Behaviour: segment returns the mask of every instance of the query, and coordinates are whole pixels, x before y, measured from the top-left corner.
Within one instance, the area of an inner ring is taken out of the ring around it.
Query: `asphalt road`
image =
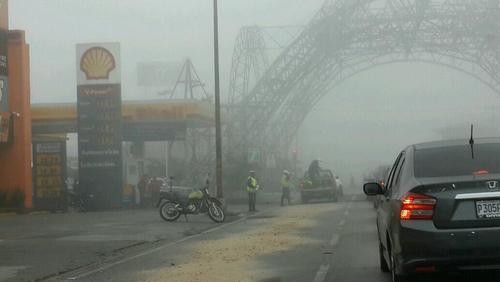
[[[0,282],[21,281],[39,281],[90,265],[97,265],[103,262],[152,248],[158,245],[169,243],[217,226],[206,215],[190,216],[188,223],[182,218],[174,224],[167,223],[161,219],[156,208],[121,210],[101,212],[75,213],[40,213],[21,215],[0,214]],[[227,219],[228,223],[244,216],[247,209],[246,205],[231,205],[230,209],[232,213]]]
[[[162,242],[117,256],[113,256],[95,264],[49,278],[43,281],[214,281],[258,281],[267,282],[290,281],[311,281],[315,282],[332,281],[358,282],[362,281],[381,282],[390,282],[389,275],[381,273],[378,266],[377,240],[374,221],[375,213],[369,202],[363,201],[364,197],[348,197],[341,203],[317,203],[271,208],[223,225],[215,225],[201,233],[186,236],[173,241]],[[481,274],[469,273],[436,277],[421,277],[414,281],[500,281],[499,277],[491,273]]]

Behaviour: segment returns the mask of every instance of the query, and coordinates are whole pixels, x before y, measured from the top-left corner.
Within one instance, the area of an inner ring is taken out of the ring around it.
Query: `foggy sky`
[[[357,176],[380,164],[392,164],[400,151],[411,144],[444,139],[465,139],[470,137],[470,123],[475,125],[476,137],[500,137],[500,130],[498,126],[500,103],[500,96],[478,81],[460,72],[444,67],[420,63],[408,64],[399,63],[372,69],[346,81],[324,97],[310,114],[300,130],[299,146],[304,148],[302,154],[307,163],[312,158],[320,157],[326,167],[335,167],[338,173],[345,178],[352,173]],[[321,136],[313,139],[309,136]]]
[[[479,129],[478,136],[499,135],[497,128],[499,102],[498,95],[477,81],[459,72],[438,66],[400,63],[376,68],[349,79],[324,97],[309,116],[299,132],[299,154],[305,167],[312,158],[321,157],[325,166],[331,167],[345,179],[351,174],[358,176],[371,167],[391,163],[400,150],[411,143],[443,138],[440,130],[448,128],[448,135],[468,137],[468,126],[474,122]],[[31,46],[31,90],[33,102],[76,102],[75,59],[75,44],[89,42],[116,41],[121,43],[123,71],[123,99],[142,99],[146,93],[136,86],[136,66],[139,61],[179,61],[189,56],[197,68],[201,77],[207,84],[208,91],[213,94],[212,0],[15,0],[10,2],[10,28],[27,30],[27,39]],[[227,93],[230,64],[234,43],[239,27],[247,25],[306,25],[320,7],[323,0],[219,0],[220,12],[221,84],[223,94]]]
[[[75,81],[75,44],[90,42],[120,42],[122,51],[123,93],[125,99],[141,99],[144,92],[136,87],[137,83],[136,66],[138,62],[162,61],[175,62],[191,58],[201,77],[207,84],[208,91],[213,93],[213,45],[212,0],[43,0],[10,0],[10,29],[23,29],[27,31],[27,39],[31,47],[32,87],[32,102],[63,102],[76,101]],[[318,10],[324,0],[219,0],[221,72],[221,85],[223,94],[227,92],[232,51],[238,30],[243,26],[260,24],[268,26],[285,25],[305,25]]]

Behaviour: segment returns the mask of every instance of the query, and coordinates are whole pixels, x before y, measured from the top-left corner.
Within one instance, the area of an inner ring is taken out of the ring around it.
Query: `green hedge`
[[[0,208],[23,208],[24,206],[24,201],[25,197],[24,192],[18,189],[14,189],[16,190],[4,190],[0,191]]]

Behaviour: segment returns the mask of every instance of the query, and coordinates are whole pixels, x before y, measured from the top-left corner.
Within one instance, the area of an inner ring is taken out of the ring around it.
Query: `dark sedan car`
[[[500,269],[500,139],[493,139],[478,139],[473,142],[466,140],[440,141],[409,146],[398,156],[391,170],[386,184],[384,188],[377,183],[368,183],[364,185],[364,190],[367,195],[381,195],[381,200],[377,212],[377,224],[379,240],[381,271],[392,272],[393,281],[405,281],[411,275],[422,273],[475,270]]]

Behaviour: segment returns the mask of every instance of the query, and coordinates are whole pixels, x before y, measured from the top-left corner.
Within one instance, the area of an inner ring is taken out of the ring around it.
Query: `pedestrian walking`
[[[286,198],[287,202],[287,203],[289,206],[291,201],[290,196],[290,174],[286,169],[285,171],[284,169],[283,174],[281,181],[282,194],[281,199],[281,206],[284,206],[284,201]]]
[[[154,207],[157,205],[159,198],[161,187],[162,180],[157,177],[153,177],[149,182],[146,189],[147,191],[147,196],[149,196],[149,202],[152,207]]]
[[[343,184],[339,176],[336,176],[335,180],[336,184],[336,188],[338,192],[337,192],[339,196],[343,196],[344,194],[343,188]]]
[[[248,194],[249,211],[252,212],[258,211],[256,209],[256,199],[257,191],[259,190],[259,186],[257,180],[255,171],[249,171],[249,176],[247,180],[247,185],[246,190]]]
[[[337,177],[336,175],[335,180],[337,189],[341,190],[342,188],[343,190],[343,184],[338,175]]]
[[[145,198],[146,190],[149,180],[149,175],[145,174],[143,175],[142,175],[137,185],[137,188],[139,196],[139,204],[142,206],[144,206],[145,202]]]
[[[204,188],[205,186],[208,190],[210,186],[210,172],[207,172],[207,173],[204,180]]]

